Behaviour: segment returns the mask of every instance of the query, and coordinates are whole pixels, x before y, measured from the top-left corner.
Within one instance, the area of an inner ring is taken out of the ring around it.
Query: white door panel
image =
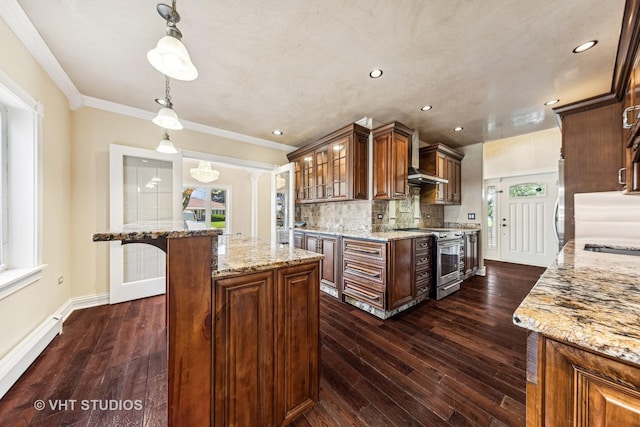
[[[500,258],[504,261],[543,266],[549,266],[555,257],[557,248],[553,231],[553,209],[557,194],[557,181],[556,174],[541,174],[524,177],[506,178],[501,180],[500,185],[501,190],[499,199],[500,223]],[[519,186],[525,187],[531,183],[538,184],[539,194],[520,194],[515,190]]]
[[[155,151],[122,146],[111,144],[110,149],[110,227],[116,228],[125,224],[143,221],[182,221],[181,204],[182,159],[180,154],[171,155],[159,153]],[[111,242],[110,253],[110,304],[161,294],[165,292],[165,254],[161,249],[145,244],[129,244],[123,245],[119,242]]]
[[[557,196],[557,172],[533,175],[486,180],[484,192],[487,196],[488,218],[485,247],[486,253],[485,258],[530,265],[549,266],[553,261],[557,253],[557,242],[553,231],[554,207]]]

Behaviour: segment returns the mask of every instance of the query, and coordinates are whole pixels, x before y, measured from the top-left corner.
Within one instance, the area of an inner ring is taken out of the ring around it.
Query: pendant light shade
[[[192,81],[198,77],[198,71],[191,61],[190,56],[185,46],[178,38],[173,35],[164,35],[158,42],[156,47],[147,53],[147,59],[154,68],[163,74],[172,78],[184,81]]]
[[[169,135],[166,131],[163,135],[163,138],[156,149],[156,151],[163,153],[170,154],[174,154],[178,153],[178,151],[170,140]]]
[[[173,109],[166,107],[162,107],[159,111],[156,117],[152,119],[152,122],[161,127],[168,129],[175,130],[179,130],[183,129],[183,125],[180,122],[177,115]]]

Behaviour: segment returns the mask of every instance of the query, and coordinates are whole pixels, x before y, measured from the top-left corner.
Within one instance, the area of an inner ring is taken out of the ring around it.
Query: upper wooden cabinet
[[[448,184],[436,184],[423,186],[422,191],[422,202],[430,204],[434,204],[457,205],[461,204],[461,161],[465,155],[443,144],[433,144],[426,147],[420,148],[419,164],[419,168],[429,174],[448,180]]]
[[[295,163],[295,186],[297,203],[359,199],[368,199],[368,143],[369,129],[353,123],[330,134],[316,141],[301,147],[288,155],[288,160]]]
[[[414,131],[401,123],[392,122],[372,130],[373,142],[373,199],[397,199],[406,198],[408,194],[408,186],[407,179],[408,175],[410,142]]]

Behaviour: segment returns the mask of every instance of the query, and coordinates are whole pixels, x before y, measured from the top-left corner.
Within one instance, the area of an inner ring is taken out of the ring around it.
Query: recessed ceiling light
[[[463,127],[462,126],[458,126],[453,129],[455,132],[459,132],[463,130]]]
[[[559,99],[554,99],[550,100],[544,103],[545,106],[550,106],[558,103],[559,101]]]
[[[431,105],[426,105],[422,107],[421,106],[421,111],[427,111],[433,108],[432,107]]]
[[[380,69],[373,69],[369,74],[371,78],[375,79],[381,77],[383,73],[384,72]]]
[[[272,132],[272,134],[278,136],[283,135],[283,131],[282,131],[278,129],[274,129]]]
[[[597,40],[592,40],[581,44],[575,48],[573,49],[573,53],[581,53],[595,46],[598,42]]]

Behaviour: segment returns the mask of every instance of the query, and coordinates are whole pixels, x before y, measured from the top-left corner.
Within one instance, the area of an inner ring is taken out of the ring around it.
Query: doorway
[[[558,245],[553,231],[554,207],[557,197],[557,172],[491,179],[485,181],[487,229],[485,241],[486,259],[547,267],[553,262],[557,253]]]

